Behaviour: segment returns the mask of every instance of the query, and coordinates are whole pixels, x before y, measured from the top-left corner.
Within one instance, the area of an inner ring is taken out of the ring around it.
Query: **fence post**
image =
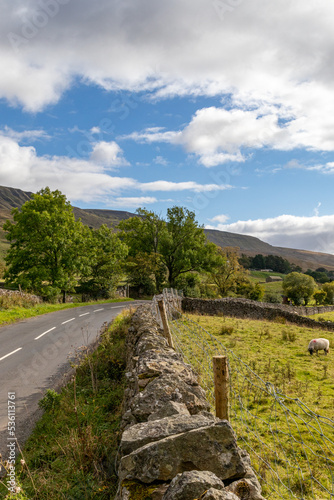
[[[228,412],[229,396],[229,378],[227,358],[226,356],[213,356],[213,362],[215,397],[215,402],[216,416],[221,419],[229,420]]]
[[[158,301],[158,305],[162,322],[163,325],[164,335],[167,340],[170,347],[174,348],[173,340],[171,334],[166,313],[164,302],[161,298]]]

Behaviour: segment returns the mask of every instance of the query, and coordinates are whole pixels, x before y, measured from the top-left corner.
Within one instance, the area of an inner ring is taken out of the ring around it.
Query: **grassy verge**
[[[17,306],[11,307],[7,309],[0,309],[0,326],[9,324],[14,323],[21,320],[40,315],[60,310],[91,305],[107,303],[116,302],[132,301],[132,299],[123,299],[113,299],[89,302],[84,303],[80,302],[76,303],[56,304],[43,303],[28,307]]]
[[[59,395],[53,391],[48,391],[42,402],[45,412],[25,446],[23,453],[17,460],[16,471],[18,482],[21,492],[15,495],[10,495],[6,498],[29,500],[45,499],[52,500],[76,500],[96,498],[102,500],[113,498],[116,492],[117,480],[114,467],[118,444],[118,436],[125,383],[124,379],[125,361],[124,339],[130,322],[131,312],[127,311],[118,316],[107,331],[102,336],[101,342],[97,350],[88,356],[76,367],[73,381],[64,388]],[[0,485],[0,498],[4,498],[8,491],[5,486],[6,477]]]

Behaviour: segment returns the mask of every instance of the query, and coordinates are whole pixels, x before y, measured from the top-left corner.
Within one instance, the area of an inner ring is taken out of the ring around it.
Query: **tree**
[[[243,268],[240,264],[238,258],[238,252],[236,248],[230,247],[223,248],[225,249],[219,248],[217,250],[220,257],[220,262],[216,269],[211,274],[212,279],[218,289],[219,293],[222,297],[226,297],[232,292],[236,291],[237,284],[241,279],[245,272]]]
[[[110,297],[123,275],[124,261],[128,253],[128,246],[120,240],[116,233],[105,225],[102,225],[99,229],[93,230],[87,228],[86,244],[88,263],[81,279],[81,291],[87,292],[95,297],[101,296],[106,298]]]
[[[155,291],[160,291],[165,278],[166,273],[162,271],[161,258],[159,251],[161,239],[162,235],[166,232],[166,222],[157,214],[144,209],[137,209],[137,216],[121,221],[117,226],[120,231],[119,235],[120,239],[126,243],[129,249],[129,265],[127,269],[130,274],[130,279],[135,286],[139,286],[140,282],[146,288]],[[141,265],[143,270],[142,283],[140,278],[141,274],[140,269]]]
[[[217,260],[216,245],[207,241],[203,228],[199,226],[194,213],[182,207],[176,206],[167,210],[167,219],[165,220],[153,212],[142,209],[137,211],[138,216],[121,222],[117,227],[121,230],[120,238],[128,244],[130,259],[135,258],[138,253],[149,255],[154,254],[158,262],[154,272],[157,291],[161,289],[163,279],[167,276],[170,286],[175,286],[179,276],[194,271],[211,271]],[[161,263],[166,273],[162,272]]]
[[[3,227],[11,244],[5,260],[8,267],[5,273],[6,281],[20,286],[25,290],[37,293],[48,298],[53,297],[62,292],[64,302],[68,291],[73,291],[78,273],[83,269],[85,262],[83,247],[84,243],[83,238],[84,229],[82,223],[75,220],[72,208],[64,195],[58,190],[52,192],[47,186],[36,194],[19,209],[15,208],[12,212],[15,223],[7,220]]]
[[[313,295],[316,288],[316,284],[314,280],[311,276],[304,274],[296,272],[292,272],[284,277],[282,286],[285,293],[288,298],[296,305],[301,305],[303,300],[306,306]]]
[[[194,271],[201,272],[205,271],[209,272],[216,266],[219,259],[216,249],[216,245],[207,241],[203,228],[199,226],[195,218],[195,213],[188,210],[182,207],[175,206],[167,210],[166,230],[162,233],[159,247],[159,251],[162,261],[165,265],[168,271],[168,280],[171,287],[174,287],[178,278],[182,275]]]
[[[324,302],[329,305],[333,305],[334,303],[334,282],[329,282],[331,283],[327,283],[323,284],[322,289],[326,294],[326,296]]]

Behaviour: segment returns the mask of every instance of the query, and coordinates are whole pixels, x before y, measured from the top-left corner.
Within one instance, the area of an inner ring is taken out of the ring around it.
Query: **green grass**
[[[327,419],[334,419],[334,366],[330,356],[325,356],[323,352],[311,357],[307,351],[309,341],[316,337],[326,337],[334,344],[334,332],[311,329],[289,324],[281,317],[276,322],[220,317],[189,315],[184,326],[177,322],[177,330],[172,326],[173,334],[187,361],[191,363],[199,375],[201,385],[206,391],[209,400],[214,408],[212,371],[208,361],[215,355],[227,354],[230,367],[231,394],[230,409],[231,423],[238,437],[240,447],[245,448],[251,455],[252,465],[262,479],[263,495],[269,498],[292,498],[287,491],[277,479],[278,475],[297,498],[320,500],[327,497],[321,484],[331,490],[331,467],[324,457],[334,461],[334,427]],[[215,337],[202,333],[197,324]],[[317,415],[322,415],[325,419],[318,419]]]
[[[56,304],[43,303],[30,307],[24,307],[18,306],[7,309],[0,310],[0,326],[1,326],[17,322],[21,320],[52,312],[71,308],[80,307],[88,305],[101,304],[113,302],[117,302],[132,301],[133,299],[121,298],[123,299],[111,299],[98,301],[86,302],[84,303],[80,302],[76,303]]]
[[[126,333],[130,322],[131,312],[123,313],[115,319],[108,331],[103,334],[101,342],[97,350],[86,358],[76,367],[74,380],[63,389],[59,397],[49,393],[49,400],[45,397],[43,406],[48,409],[36,426],[16,464],[18,483],[22,489],[22,494],[8,497],[13,499],[36,500],[44,499],[53,500],[84,500],[94,498],[101,500],[114,498],[117,486],[117,479],[114,467],[118,444],[121,409],[125,385],[124,373],[125,369],[125,350],[124,345]],[[7,491],[5,478],[0,485],[0,498],[4,498]],[[53,396],[56,401],[54,408],[49,403]],[[21,459],[25,459],[25,464],[21,464]]]
[[[328,312],[311,315],[309,317],[318,321],[330,321],[334,322],[334,311],[332,312]]]

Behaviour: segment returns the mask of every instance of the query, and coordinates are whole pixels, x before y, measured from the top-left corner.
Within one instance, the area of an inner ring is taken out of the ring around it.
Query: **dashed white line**
[[[111,309],[117,308],[121,308],[125,306],[112,306]]]
[[[104,308],[100,308],[100,309],[95,310],[92,312],[98,312],[104,310]]]
[[[80,314],[79,317],[86,316],[84,315],[88,315],[91,313],[89,312],[85,312],[87,313]]]
[[[74,318],[76,317],[72,318],[68,320],[61,323],[62,325],[72,321],[76,319]]]
[[[23,347],[19,348],[12,352],[0,358],[0,362],[1,361],[11,355],[21,350],[22,348]]]
[[[37,340],[43,336],[56,328],[57,327],[54,327],[50,329],[40,335],[33,340]]]

